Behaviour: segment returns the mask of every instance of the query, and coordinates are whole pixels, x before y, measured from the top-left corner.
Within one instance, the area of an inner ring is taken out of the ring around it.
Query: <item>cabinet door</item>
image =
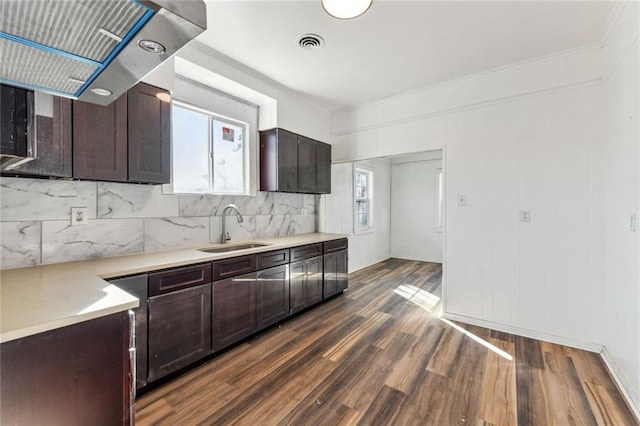
[[[1,153],[7,155],[19,157],[24,157],[33,155],[28,148],[33,137],[34,107],[34,92],[30,90],[1,84],[0,87],[0,139]]]
[[[304,193],[315,193],[316,189],[316,143],[314,140],[298,135],[298,186],[297,191]]]
[[[336,292],[341,292],[348,288],[348,250],[343,250],[336,253]]]
[[[337,293],[337,253],[330,253],[323,256],[324,267],[324,271],[323,278],[324,276],[323,289],[323,298],[325,299]]]
[[[148,349],[149,353],[148,378],[150,382],[177,370],[206,356],[211,352],[211,283],[149,298],[148,303],[149,314],[148,333]]]
[[[216,351],[226,347],[256,332],[256,273],[251,273],[219,281],[213,282],[213,350]]]
[[[282,265],[257,272],[257,329],[260,330],[281,320],[286,318],[289,314],[289,265]]]
[[[0,347],[1,374],[0,389],[0,425],[130,425],[130,402],[129,317],[125,311],[107,316],[52,330],[4,343]]]
[[[311,306],[323,300],[323,257],[319,256],[305,261],[307,266],[306,271],[307,275],[306,282],[306,306]]]
[[[306,308],[307,304],[306,301],[307,297],[306,293],[307,281],[307,262],[304,260],[296,262],[290,264],[290,283],[289,287],[290,313],[293,314]]]
[[[124,94],[108,106],[103,106],[77,101],[73,101],[73,177],[83,179],[122,181],[127,181],[127,94]]]
[[[320,142],[316,142],[316,193],[321,194],[327,194],[331,193],[331,145]]]
[[[51,103],[52,108],[51,116],[35,114],[35,121],[37,157],[31,161],[20,166],[13,170],[12,173],[43,176],[72,177],[72,101],[65,98],[44,94],[36,94],[35,99],[37,113],[39,103],[43,102]]]
[[[277,152],[278,164],[277,168],[278,180],[278,186],[277,190],[281,192],[298,192],[298,173],[297,152],[298,148],[297,143],[297,135],[282,129],[277,129]]]
[[[150,183],[170,183],[170,178],[171,153],[170,148],[171,117],[170,110],[170,92],[144,83],[139,83],[128,91],[128,129],[129,143],[128,148],[129,156],[128,173],[130,181]]]

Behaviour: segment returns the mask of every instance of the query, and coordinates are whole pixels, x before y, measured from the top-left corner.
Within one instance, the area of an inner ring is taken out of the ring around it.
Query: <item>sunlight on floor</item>
[[[439,319],[448,325],[479,343],[507,360],[512,361],[513,359],[512,355],[497,347],[488,342],[456,324],[444,318],[440,317]]]
[[[434,307],[438,304],[441,298],[412,285],[401,285],[392,291],[429,312],[432,312]]]

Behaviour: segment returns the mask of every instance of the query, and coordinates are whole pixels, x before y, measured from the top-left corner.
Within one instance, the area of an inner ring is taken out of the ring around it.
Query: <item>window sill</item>
[[[367,228],[360,228],[354,229],[354,235],[359,235],[372,233],[374,232],[374,228],[373,227],[369,227]]]

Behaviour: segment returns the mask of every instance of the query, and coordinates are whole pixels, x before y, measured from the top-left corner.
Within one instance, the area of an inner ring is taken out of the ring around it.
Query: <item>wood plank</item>
[[[599,356],[591,353],[470,325],[445,323],[435,313],[393,292],[401,285],[438,295],[441,291],[441,265],[391,258],[350,275],[350,288],[348,292],[294,318],[224,353],[207,363],[140,397],[137,404],[139,424],[338,425],[370,424],[421,425],[473,424],[486,426],[594,424],[637,425]],[[492,345],[514,357],[510,362],[486,345]]]
[[[506,425],[517,425],[517,404],[516,379],[515,362],[495,352],[489,352],[487,355],[485,372],[483,376],[480,411],[478,421],[482,420],[485,424]],[[515,344],[502,340],[490,338],[489,342],[512,356],[515,354]]]
[[[393,424],[401,409],[402,405],[406,398],[406,394],[388,386],[384,385],[374,400],[371,404],[358,424],[361,425],[382,425]]]

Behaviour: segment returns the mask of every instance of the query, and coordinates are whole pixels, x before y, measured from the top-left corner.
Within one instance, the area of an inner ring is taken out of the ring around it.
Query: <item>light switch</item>
[[[86,225],[88,218],[88,207],[71,207],[71,225],[73,226],[82,225]]]
[[[520,210],[519,212],[520,222],[530,222],[530,211],[528,210]]]
[[[630,231],[632,232],[636,232],[637,230],[637,217],[635,212],[632,212],[630,215]]]
[[[466,206],[467,204],[467,202],[466,195],[458,195],[458,206]]]

